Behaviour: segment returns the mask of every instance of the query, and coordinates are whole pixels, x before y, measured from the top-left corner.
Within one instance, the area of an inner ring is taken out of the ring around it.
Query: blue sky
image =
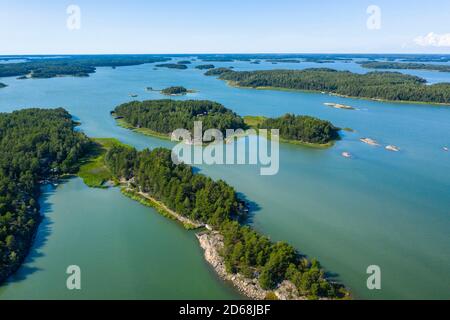
[[[215,0],[164,0],[93,1],[79,0],[0,0],[0,54],[63,54],[88,53],[300,53],[450,53],[450,0],[371,0],[316,0],[312,1],[296,0],[238,0],[219,1]],[[81,29],[69,30],[66,23],[69,16],[66,12],[68,5],[77,5],[81,11]],[[381,10],[381,29],[371,30],[366,27],[369,15],[366,11],[369,5],[377,5]]]

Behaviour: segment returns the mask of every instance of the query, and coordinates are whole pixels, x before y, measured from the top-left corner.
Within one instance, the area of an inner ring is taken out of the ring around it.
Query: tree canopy
[[[239,86],[256,88],[261,87],[267,87],[303,90],[320,91],[348,96],[396,101],[414,101],[436,103],[450,103],[450,83],[442,83],[430,85],[426,85],[426,80],[415,76],[407,75],[396,72],[372,72],[365,74],[358,74],[347,71],[337,71],[332,69],[322,68],[312,68],[314,69],[296,70],[279,70],[257,71],[248,71],[236,72],[231,70],[222,72],[219,78],[223,80],[231,81]]]
[[[278,118],[267,118],[263,120],[261,124],[257,125],[259,129],[280,129],[280,137],[284,139],[320,144],[325,144],[338,139],[340,134],[338,134],[339,128],[335,127],[331,122],[308,116],[299,116],[292,114],[287,114]]]
[[[14,63],[0,64],[0,77],[19,76],[24,76],[28,75],[32,78],[50,78],[60,76],[77,76],[84,77],[96,71],[96,67],[113,67],[139,65],[146,63],[164,62],[171,59],[163,57],[139,55],[112,55],[92,56],[88,55],[84,56],[64,57],[35,59],[24,62]]]

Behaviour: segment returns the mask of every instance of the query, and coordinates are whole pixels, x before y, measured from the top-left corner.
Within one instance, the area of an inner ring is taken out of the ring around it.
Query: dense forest
[[[214,68],[216,67],[212,64],[201,64],[203,65],[198,65],[194,68],[201,70],[215,69]]]
[[[450,65],[427,64],[421,63],[410,63],[392,62],[370,61],[358,62],[362,67],[370,69],[400,69],[423,70],[428,70],[444,72],[450,72]]]
[[[202,121],[203,131],[213,128],[217,129],[225,133],[225,129],[245,129],[246,126],[242,118],[220,104],[215,102],[204,100],[192,100],[178,101],[166,99],[164,100],[150,100],[141,102],[135,101],[123,104],[115,108],[115,114],[123,118],[126,122],[134,127],[141,128],[146,128],[159,133],[169,134],[175,130],[180,128],[192,131],[194,127],[194,121]]]
[[[183,60],[176,62],[179,64],[183,64],[188,65],[186,64],[191,64],[191,61],[187,60]]]
[[[282,139],[299,141],[304,142],[318,144],[326,144],[338,139],[340,138],[338,132],[340,129],[335,127],[331,122],[308,116],[298,116],[291,114],[287,114],[278,118],[266,118],[257,127],[261,129],[280,129],[280,136]]]
[[[161,93],[167,95],[179,95],[186,94],[188,91],[185,87],[181,86],[173,86],[171,87],[166,88],[162,90],[161,89]]]
[[[233,71],[229,68],[214,68],[209,70],[204,74],[207,76],[219,76],[225,73],[227,73]]]
[[[89,142],[88,138],[81,133],[74,131],[74,123],[69,115],[65,110],[61,109],[27,109],[10,113],[0,113],[0,257],[0,283],[4,280],[18,268],[26,255],[31,244],[33,235],[40,221],[38,198],[39,194],[39,181],[54,178],[65,173],[70,173],[74,171],[80,158],[87,149]]]
[[[107,55],[103,56],[82,56],[55,58],[51,58],[33,59],[25,62],[0,64],[0,77],[19,76],[24,79],[28,75],[32,78],[50,78],[60,76],[88,76],[96,71],[96,67],[113,67],[139,65],[146,63],[164,62],[171,59],[162,57],[134,55]]]
[[[5,84],[0,82],[0,88],[3,88],[7,86]]]
[[[146,150],[139,152],[134,149],[119,146],[115,146],[109,150],[105,157],[105,161],[117,179],[131,179],[133,187],[149,194],[162,202],[171,209],[196,221],[209,224],[221,232],[224,238],[224,249],[221,253],[224,257],[228,271],[232,273],[239,272],[251,278],[257,278],[262,288],[270,290],[276,288],[279,283],[286,279],[291,280],[296,286],[301,294],[313,298],[324,297],[333,298],[345,296],[345,291],[342,287],[327,280],[318,262],[314,260],[310,261],[299,254],[292,246],[281,242],[275,243],[246,226],[242,226],[239,222],[245,221],[245,214],[234,189],[222,181],[215,181],[198,173],[194,173],[191,167],[183,164],[174,165],[171,159],[171,151],[166,149]]]
[[[163,64],[159,64],[155,66],[158,67],[173,69],[177,69],[184,70],[189,68],[184,64],[172,63],[167,63]]]
[[[444,83],[428,85],[424,79],[417,77],[394,72],[372,72],[365,74],[357,74],[347,71],[337,71],[332,69],[322,68],[313,68],[315,69],[295,70],[280,70],[235,72],[230,70],[221,74],[220,79],[232,82],[239,86],[256,88],[261,87],[269,87],[302,90],[320,91],[348,96],[396,101],[415,101],[435,103],[450,103],[450,83]]]

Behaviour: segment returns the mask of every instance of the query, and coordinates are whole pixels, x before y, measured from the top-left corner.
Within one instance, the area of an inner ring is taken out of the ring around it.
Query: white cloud
[[[444,34],[437,34],[433,32],[431,32],[425,36],[419,36],[414,39],[414,41],[417,45],[427,47],[431,46],[434,47],[450,47],[450,33]]]

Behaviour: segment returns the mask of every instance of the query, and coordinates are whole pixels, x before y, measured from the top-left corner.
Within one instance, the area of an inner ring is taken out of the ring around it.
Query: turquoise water
[[[280,173],[274,176],[260,176],[256,166],[202,166],[200,171],[215,178],[225,179],[255,205],[251,220],[255,228],[277,240],[287,240],[310,257],[317,257],[336,278],[350,287],[357,298],[378,299],[450,298],[450,153],[442,151],[444,146],[450,146],[450,107],[386,103],[337,97],[321,94],[231,88],[220,80],[203,76],[202,72],[191,67],[187,70],[155,69],[152,65],[115,68],[101,68],[89,78],[66,78],[31,80],[1,79],[8,87],[0,90],[0,111],[10,111],[25,107],[64,107],[83,123],[80,128],[92,137],[115,137],[138,148],[162,146],[171,147],[170,142],[140,135],[116,126],[109,113],[117,104],[130,101],[129,93],[137,94],[139,100],[161,98],[160,93],[144,91],[145,87],[162,88],[173,85],[180,85],[200,91],[179,99],[209,99],[218,101],[242,115],[278,116],[288,112],[317,116],[331,121],[338,126],[353,128],[355,133],[343,133],[343,139],[330,149],[318,150],[283,144],[280,148]],[[90,298],[137,298],[203,298],[206,290],[210,298],[230,298],[236,294],[213,275],[205,264],[193,235],[156,215],[150,210],[122,197],[117,191],[89,190],[75,179],[63,185],[48,197],[50,215],[55,217],[46,242],[38,248],[46,254],[34,257],[31,266],[39,266],[36,271],[0,290],[0,298],[19,298],[52,297],[64,284],[64,269],[57,250],[51,248],[53,236],[59,246],[69,245],[74,236],[69,234],[73,224],[91,230],[86,240],[80,236],[76,258],[84,263],[86,276],[92,278],[92,292],[82,290],[80,296]],[[169,258],[155,259],[156,252],[177,252],[184,261],[184,266],[191,265],[194,271],[182,273],[188,278],[193,273],[202,278],[201,285],[194,281],[187,287],[169,286],[165,289],[153,284],[171,276],[172,267]],[[324,64],[250,64],[246,62],[214,63],[218,66],[233,66],[238,70],[285,68],[324,67]],[[122,263],[112,263],[110,274],[116,275],[106,291],[104,278],[100,277],[103,264],[82,251],[94,249],[103,253],[102,260],[116,259]],[[366,287],[366,268],[374,263],[382,269],[382,291],[369,291]],[[359,142],[360,137],[372,137],[383,145],[394,144],[402,149],[397,153],[388,152],[382,147],[372,147]],[[81,207],[83,221],[68,219],[70,207],[64,204],[68,197]],[[135,277],[132,268],[137,265],[142,269],[159,267],[159,272],[148,272],[138,285],[129,279]],[[163,251],[144,227],[156,226],[154,232],[168,241]],[[356,111],[340,110],[323,106],[324,102],[338,102],[357,107]],[[328,66],[358,72],[359,65],[339,62]],[[99,229],[116,230],[103,235],[108,241],[89,241]],[[96,195],[89,203],[93,208],[80,206],[91,194]],[[340,155],[344,150],[353,153],[354,159],[345,159]],[[114,218],[104,219],[106,213],[95,206],[102,206]],[[430,82],[437,73],[425,72]],[[144,254],[140,251],[144,239],[147,246]],[[439,73],[439,77],[450,79],[449,73]],[[191,240],[172,241],[184,237]],[[65,298],[71,293],[60,293]]]

